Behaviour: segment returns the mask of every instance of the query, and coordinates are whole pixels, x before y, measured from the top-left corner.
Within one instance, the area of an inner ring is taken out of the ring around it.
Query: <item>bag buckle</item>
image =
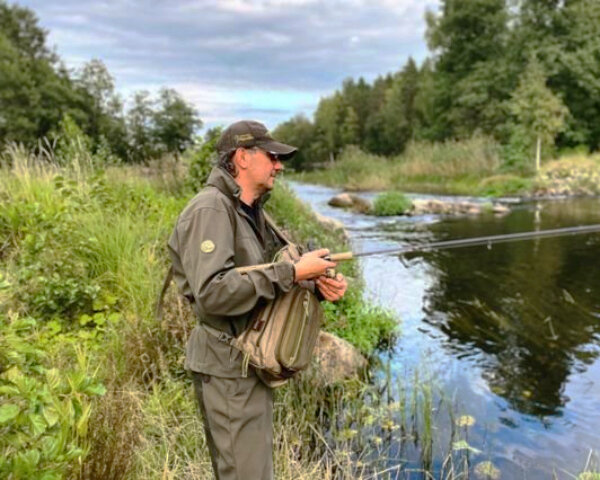
[[[225,343],[229,343],[230,338],[231,336],[224,332],[221,332],[217,338],[218,341]]]

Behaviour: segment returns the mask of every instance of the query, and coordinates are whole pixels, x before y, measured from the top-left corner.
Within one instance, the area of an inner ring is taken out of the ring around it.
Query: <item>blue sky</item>
[[[76,69],[92,58],[102,59],[114,77],[117,91],[127,98],[133,91],[145,89],[155,93],[162,85],[174,88],[196,107],[205,125],[227,124],[241,118],[261,119],[270,128],[300,112],[311,117],[321,97],[331,94],[345,78],[362,76],[370,81],[380,74],[398,70],[410,55],[420,62],[426,54],[424,10],[437,8],[437,0],[171,0],[17,0],[19,4],[35,10],[42,26],[49,31],[48,39],[69,68]]]

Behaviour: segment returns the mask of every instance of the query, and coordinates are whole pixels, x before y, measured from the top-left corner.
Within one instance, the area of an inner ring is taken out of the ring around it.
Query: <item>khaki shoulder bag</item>
[[[242,352],[244,356],[244,375],[249,364],[255,367],[263,382],[272,387],[283,385],[293,375],[309,366],[316,343],[323,318],[323,309],[308,283],[303,284],[294,284],[290,291],[280,295],[255,310],[249,322],[247,329],[238,336],[231,339],[231,345]],[[294,244],[282,233],[269,216],[265,212],[265,221],[286,245],[275,255],[274,262],[287,261],[294,263],[300,258],[301,254],[298,247]]]

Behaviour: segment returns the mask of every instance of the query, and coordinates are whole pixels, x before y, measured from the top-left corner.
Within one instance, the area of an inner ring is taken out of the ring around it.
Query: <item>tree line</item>
[[[126,110],[124,99],[115,92],[114,79],[101,61],[94,58],[76,71],[69,71],[55,52],[47,46],[47,32],[40,27],[34,13],[29,9],[0,0],[0,146],[16,141],[33,148],[41,138],[56,139],[67,129],[77,128],[84,136],[93,152],[103,149],[107,154],[124,162],[142,162],[168,154],[177,156],[193,143],[196,131],[203,125],[196,110],[174,89],[164,88],[154,97],[146,90],[133,93]]]
[[[345,146],[353,144],[368,152],[385,155],[399,155],[410,141],[438,141],[467,138],[475,134],[490,135],[502,144],[504,160],[508,167],[522,168],[537,147],[542,146],[546,155],[552,155],[556,148],[582,148],[596,151],[600,145],[600,3],[596,0],[442,0],[439,11],[426,13],[426,38],[430,54],[419,66],[411,57],[399,71],[380,76],[370,83],[361,78],[346,80],[334,94],[321,99],[312,120],[299,115],[279,125],[275,133],[284,140],[301,147],[301,153],[295,160],[295,167],[301,168],[335,159]]]

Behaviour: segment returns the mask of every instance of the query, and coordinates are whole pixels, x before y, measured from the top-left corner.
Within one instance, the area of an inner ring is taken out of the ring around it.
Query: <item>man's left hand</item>
[[[323,276],[318,277],[315,282],[317,287],[324,298],[330,302],[336,301],[343,297],[347,289],[347,282],[344,276],[340,273],[338,273],[335,278],[330,278]]]

